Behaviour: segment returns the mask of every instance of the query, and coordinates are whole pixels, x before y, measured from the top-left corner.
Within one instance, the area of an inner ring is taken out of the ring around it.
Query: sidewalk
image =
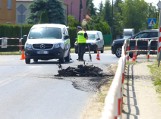
[[[151,77],[149,68],[146,66],[151,63],[136,63],[138,64],[130,65],[128,67],[126,73],[127,77],[125,81],[123,99],[123,108],[122,119],[161,119],[161,98],[159,98],[159,94],[157,94],[155,88],[153,84],[152,77]]]

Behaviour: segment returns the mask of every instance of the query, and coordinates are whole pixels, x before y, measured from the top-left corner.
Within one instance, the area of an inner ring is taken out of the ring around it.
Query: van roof
[[[101,31],[96,31],[92,30],[94,31],[85,31],[88,33],[92,33],[94,34]]]
[[[32,28],[43,27],[55,27],[62,28],[67,27],[65,25],[61,24],[36,24],[32,26]]]

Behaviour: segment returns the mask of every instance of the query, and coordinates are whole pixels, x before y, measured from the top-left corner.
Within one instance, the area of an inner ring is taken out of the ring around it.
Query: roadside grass
[[[157,62],[153,63],[152,65],[148,65],[148,67],[149,67],[151,72],[154,79],[154,84],[156,87],[156,91],[161,94],[161,65],[159,68]]]
[[[17,52],[0,52],[0,55],[21,55],[21,52],[19,51],[15,51]]]

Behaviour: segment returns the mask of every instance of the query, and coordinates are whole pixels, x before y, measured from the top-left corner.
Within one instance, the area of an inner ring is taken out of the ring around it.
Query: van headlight
[[[32,49],[32,44],[30,44],[26,43],[25,45],[25,49],[30,50]]]
[[[62,43],[57,43],[59,44],[53,44],[53,48],[60,48],[60,46],[63,50],[64,46]]]

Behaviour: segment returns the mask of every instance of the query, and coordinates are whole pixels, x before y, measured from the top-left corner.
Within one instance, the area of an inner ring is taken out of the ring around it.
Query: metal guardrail
[[[135,42],[134,49],[131,49],[130,46],[130,40],[125,40],[124,45],[122,47],[122,55],[118,62],[118,67],[116,73],[107,95],[105,99],[105,101],[104,110],[103,108],[101,119],[121,119],[122,117],[122,109],[123,95],[123,91],[124,79],[125,73],[126,59],[129,60],[129,53],[131,52],[135,54],[137,54],[137,52],[143,51],[147,52],[147,55],[149,55],[151,50],[157,52],[157,47],[156,50],[153,50],[149,47],[151,47],[152,42],[158,42],[158,37],[156,38],[151,38],[150,41],[148,37],[148,39],[131,39],[131,41]],[[138,42],[147,42],[147,49],[143,50],[138,48]]]
[[[143,54],[141,53],[145,52],[143,53],[147,55],[147,59],[151,58],[150,57],[150,54],[157,54],[157,47],[158,41],[158,37],[153,37],[155,38],[146,38],[132,39],[126,40],[126,44],[125,42],[123,43],[127,46],[126,47],[127,60],[129,60],[129,54],[132,53],[133,53],[133,57],[137,57],[138,54]],[[156,44],[156,48],[155,46]]]
[[[105,101],[104,110],[103,108],[101,119],[115,119],[119,118],[121,119],[122,111],[123,94],[122,90],[124,82],[124,76],[125,70],[126,58],[125,51],[126,47],[124,44],[122,47],[122,52],[123,50],[122,56],[119,60],[118,63],[118,67],[114,78],[107,95],[105,99]]]

